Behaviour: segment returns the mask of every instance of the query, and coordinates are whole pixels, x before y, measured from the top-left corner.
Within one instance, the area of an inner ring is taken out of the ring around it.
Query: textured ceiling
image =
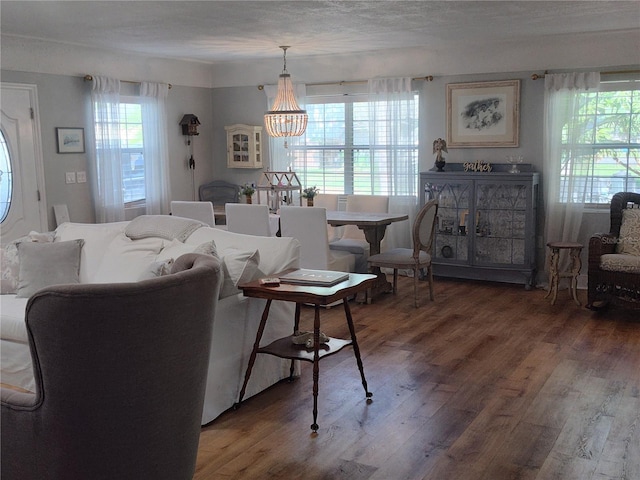
[[[278,45],[290,45],[289,57],[373,51],[410,47],[438,48],[453,43],[473,44],[536,38],[549,35],[640,29],[640,2],[636,1],[282,1],[123,1],[1,1],[1,31],[3,35],[35,38],[112,50],[211,63],[282,56]]]

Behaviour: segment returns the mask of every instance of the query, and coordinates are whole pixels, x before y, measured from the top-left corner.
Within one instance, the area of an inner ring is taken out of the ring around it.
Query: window
[[[600,91],[583,93],[577,99],[578,103],[573,121],[578,128],[578,134],[569,135],[571,125],[564,125],[562,133],[561,178],[559,194],[561,203],[570,200],[567,192],[585,192],[585,203],[590,204],[608,204],[615,193],[623,191],[640,192],[640,90],[635,82],[602,82]],[[573,201],[581,200],[573,197]]]
[[[315,185],[324,193],[399,195],[417,195],[418,171],[418,97],[416,93],[410,100],[403,100],[394,105],[401,120],[401,128],[391,129],[386,115],[375,114],[377,108],[387,108],[387,102],[368,102],[365,95],[349,96],[340,99],[323,97],[306,97],[306,108],[309,118],[306,133],[301,142],[291,142],[288,153],[291,157],[287,163],[298,175],[305,186]]]
[[[121,97],[122,102],[118,106],[118,116],[116,128],[119,134],[121,159],[123,199],[126,206],[143,203],[146,197],[145,190],[145,173],[143,149],[144,145],[143,136],[142,111],[140,103],[133,103],[133,98]],[[97,135],[101,132],[102,128],[96,128]],[[97,114],[95,118],[102,118]]]
[[[11,160],[5,139],[4,132],[0,131],[0,222],[5,220],[9,212],[12,196],[12,184],[13,178],[11,166]]]

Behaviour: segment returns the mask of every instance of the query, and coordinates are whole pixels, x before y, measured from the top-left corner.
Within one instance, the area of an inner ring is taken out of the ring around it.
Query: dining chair
[[[273,236],[272,230],[270,225],[269,210],[268,205],[254,204],[226,203],[225,208],[227,230],[231,232],[251,235],[264,236]]]
[[[283,237],[292,237],[298,239],[300,246],[300,268],[351,272],[355,272],[355,255],[345,251],[330,251],[326,227],[326,208],[316,207],[282,206],[280,210],[280,217],[281,233]]]
[[[361,273],[368,273],[367,261],[370,249],[369,244],[365,238],[364,232],[354,225],[346,225],[340,238],[329,243],[332,250],[347,251],[356,255],[356,272]],[[389,197],[384,195],[348,195],[346,203],[346,212],[388,213]]]
[[[187,218],[194,219],[202,222],[211,227],[215,226],[215,219],[213,205],[210,201],[171,201],[170,205],[172,215]]]
[[[328,211],[339,211],[339,202],[340,194],[325,194],[321,193],[316,195],[314,199],[314,206],[324,208]],[[334,227],[330,225],[327,225],[327,230],[329,242],[335,241],[340,239],[344,231],[344,227]]]
[[[370,256],[368,260],[368,266],[393,269],[393,294],[397,293],[398,269],[413,269],[414,285],[414,298],[415,308],[419,307],[418,301],[417,286],[420,269],[426,269],[426,275],[429,285],[430,300],[434,301],[432,263],[432,256],[435,227],[438,205],[435,199],[425,204],[418,213],[413,225],[413,248],[395,248],[382,253]]]

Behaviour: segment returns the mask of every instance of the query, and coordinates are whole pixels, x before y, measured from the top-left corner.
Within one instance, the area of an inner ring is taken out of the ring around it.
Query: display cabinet
[[[419,174],[424,191],[421,204],[431,199],[437,199],[439,204],[436,228],[433,267],[434,274],[441,276],[520,283],[529,288],[535,284],[536,262],[536,223],[538,196],[539,174],[531,170],[531,165],[521,165],[519,173],[509,173],[506,165],[492,165],[490,172],[464,172],[464,164],[447,164],[444,172],[430,171]]]
[[[261,147],[262,133],[262,127],[239,124],[224,127],[227,133],[227,164],[228,168],[263,168]]]

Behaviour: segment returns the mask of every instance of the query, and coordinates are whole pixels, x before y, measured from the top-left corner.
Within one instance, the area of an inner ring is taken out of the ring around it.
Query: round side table
[[[549,285],[549,289],[545,298],[552,295],[551,304],[554,305],[556,301],[558,292],[558,286],[560,278],[570,278],[570,289],[571,295],[576,304],[580,306],[581,304],[577,296],[577,282],[581,267],[581,262],[580,255],[583,248],[582,244],[574,242],[549,242],[547,245],[551,251],[549,276],[550,274]],[[560,272],[558,264],[559,263],[560,251],[568,248],[571,261],[571,265],[569,271]]]

